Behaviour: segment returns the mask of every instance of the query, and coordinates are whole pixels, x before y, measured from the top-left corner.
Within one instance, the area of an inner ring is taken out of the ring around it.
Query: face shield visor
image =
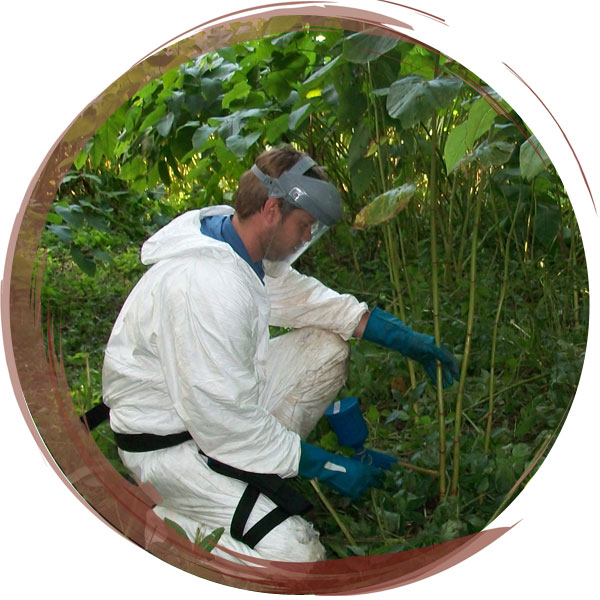
[[[261,171],[255,164],[250,169],[268,191],[269,197],[278,198],[297,208],[301,208],[310,214],[316,221],[311,230],[311,238],[309,242],[305,242],[281,262],[290,265],[296,260],[327,231],[330,226],[341,220],[343,213],[343,204],[340,194],[333,184],[304,174],[318,164],[308,156],[304,156],[290,169],[281,174],[278,178],[272,178]]]

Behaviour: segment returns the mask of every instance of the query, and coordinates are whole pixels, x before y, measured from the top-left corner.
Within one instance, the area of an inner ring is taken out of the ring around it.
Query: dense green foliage
[[[328,512],[319,508],[312,516],[332,557],[407,549],[436,543],[479,530],[509,499],[509,492],[558,430],[574,395],[581,369],[587,332],[587,272],[579,231],[563,186],[542,148],[511,108],[480,80],[459,65],[421,47],[391,39],[344,32],[307,29],[206,54],[148,84],[107,120],[92,138],[61,185],[42,243],[48,254],[41,303],[51,311],[75,402],[81,411],[100,400],[102,351],[122,302],[143,271],[138,259],[139,245],[171,217],[187,209],[232,201],[236,180],[264,147],[288,141],[323,163],[345,198],[346,219],[298,261],[298,269],[337,289],[396,313],[416,330],[433,334],[462,360],[461,381],[447,390],[436,389],[418,365],[369,343],[353,341],[351,369],[344,395],[358,396],[370,429],[369,445],[403,460],[387,477],[385,488],[354,504],[334,494],[327,495],[354,538],[350,544]],[[343,452],[324,418],[310,438],[328,449]],[[103,451],[120,468],[109,429],[94,433]],[[298,482],[317,503],[309,482]]]

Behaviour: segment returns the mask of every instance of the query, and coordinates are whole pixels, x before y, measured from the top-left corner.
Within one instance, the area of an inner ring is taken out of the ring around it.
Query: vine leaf
[[[367,205],[356,215],[353,228],[363,230],[373,226],[378,225],[391,219],[405,209],[416,190],[416,185],[412,184],[405,184],[400,187],[391,189],[378,196]]]
[[[533,135],[521,145],[519,158],[520,162],[520,168],[522,176],[529,181],[530,181],[540,173],[545,170],[549,161],[549,157],[535,136]]]
[[[419,75],[409,75],[394,82],[390,87],[386,105],[389,115],[393,118],[399,119],[404,128],[408,128],[420,122],[426,121],[434,115],[438,109],[448,106],[461,89],[462,84],[460,80],[446,76],[441,76],[431,80],[427,80]]]

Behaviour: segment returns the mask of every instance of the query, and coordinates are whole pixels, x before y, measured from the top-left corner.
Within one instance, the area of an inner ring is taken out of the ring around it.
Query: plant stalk
[[[347,528],[341,520],[339,516],[322,491],[316,479],[311,479],[310,482],[320,499],[323,504],[332,516],[340,528],[340,529],[348,541],[354,547],[356,544],[352,536]]]
[[[439,306],[438,265],[436,212],[436,206],[439,199],[438,180],[438,155],[437,151],[438,135],[438,118],[437,113],[432,120],[431,129],[431,158],[429,182],[429,191],[431,212],[430,217],[430,234],[432,273],[432,291],[434,334],[436,344],[440,346],[441,340]],[[437,398],[439,434],[439,487],[440,499],[446,495],[446,443],[445,408],[443,394],[441,365],[438,361],[437,368],[436,386]],[[436,55],[434,68],[437,69],[440,57]]]
[[[460,443],[462,419],[462,406],[472,337],[474,317],[475,301],[475,296],[477,243],[479,224],[481,209],[481,194],[476,192],[475,205],[475,211],[471,245],[471,255],[470,286],[466,338],[456,402],[454,428],[453,453],[453,465],[450,495],[455,497],[458,493],[458,485],[460,465]]]
[[[489,399],[486,428],[484,442],[484,453],[488,453],[491,436],[492,423],[493,419],[494,401],[495,371],[495,361],[497,342],[499,323],[508,284],[509,258],[510,242],[520,206],[521,200],[521,193],[519,197],[509,232],[506,239],[504,251],[504,268],[502,284],[494,323],[490,363],[489,392]]]

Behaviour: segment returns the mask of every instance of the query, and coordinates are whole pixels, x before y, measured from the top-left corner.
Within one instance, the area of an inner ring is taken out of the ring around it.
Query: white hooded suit
[[[324,559],[324,551],[311,524],[299,516],[287,518],[252,549],[229,535],[229,523],[246,484],[211,471],[198,448],[213,459],[245,471],[291,477],[297,475],[300,456],[300,438],[306,436],[342,386],[346,375],[350,338],[368,307],[351,296],[338,293],[287,266],[274,278],[266,263],[264,283],[230,245],[201,233],[200,219],[213,214],[232,214],[232,208],[222,206],[189,212],[175,219],[148,240],[142,248],[142,263],[152,266],[139,281],[124,304],[108,342],[103,371],[103,399],[110,409],[111,428],[118,433],[148,433],[163,435],[188,431],[194,440],[169,448],[147,452],[119,452],[123,461],[139,480],[151,483],[163,499],[154,512],[178,523],[193,540],[199,527],[202,536],[219,527],[226,527],[219,544],[241,553],[272,560],[311,561]],[[275,505],[262,494],[248,522],[249,527]],[[269,325],[289,327],[296,330],[270,340]]]

